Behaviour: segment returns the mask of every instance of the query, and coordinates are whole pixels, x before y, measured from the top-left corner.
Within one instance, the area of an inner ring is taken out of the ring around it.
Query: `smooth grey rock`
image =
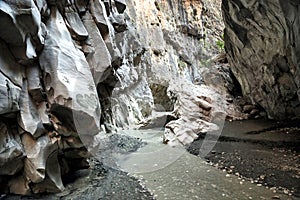
[[[199,86],[192,86],[187,82],[181,82],[178,88],[173,88],[173,90],[176,95],[177,101],[173,112],[177,119],[166,124],[165,128],[164,139],[164,143],[167,143],[171,145],[176,145],[180,144],[187,145],[197,139],[199,133],[204,133],[209,131],[221,129],[223,127],[218,127],[214,122],[217,118],[221,117],[221,121],[225,122],[225,116],[229,114],[228,109],[226,105],[224,96],[218,93],[212,88],[203,85]],[[185,88],[192,88],[189,90],[185,90]]]
[[[38,110],[39,109],[33,101],[31,97],[29,96],[28,91],[27,83],[28,82],[24,81],[23,90],[21,94],[22,98],[20,100],[20,114],[18,119],[18,123],[21,128],[25,131],[31,134],[34,138],[38,138],[39,137],[47,132],[43,126]]]
[[[40,25],[41,23],[41,17],[40,13],[33,0],[27,0],[23,1],[0,1],[0,15],[3,27],[7,27],[0,30],[0,37],[7,42],[12,52],[19,62],[26,63],[30,60],[37,59],[37,54],[36,49],[40,50],[43,45],[44,39],[44,34]]]
[[[75,4],[77,9],[80,15],[81,14],[82,14],[86,12],[89,1],[90,0],[75,0]]]
[[[2,24],[7,29],[1,29],[0,36],[1,34],[1,39],[2,39],[8,43],[10,43],[13,45],[19,45],[23,44],[25,37],[25,35],[22,30],[19,30],[17,24],[15,23],[16,19],[15,20],[14,9],[7,3],[9,2],[1,1],[0,4],[0,13]],[[24,1],[27,3],[28,3],[28,1]]]
[[[58,160],[58,156],[57,152],[53,152],[55,153],[52,153],[47,161],[47,166],[51,166],[52,167],[47,167],[46,172],[49,178],[53,183],[54,186],[60,191],[64,190],[64,186],[62,182],[61,175],[60,165]],[[50,192],[52,191],[54,190],[50,190]]]
[[[47,27],[49,34],[45,42],[45,47],[39,59],[40,65],[44,72],[43,76],[45,81],[45,88],[51,105],[51,112],[61,116],[61,121],[64,120],[66,126],[69,122],[68,128],[73,132],[81,134],[94,135],[99,133],[100,129],[100,114],[101,112],[96,90],[91,72],[83,53],[76,48],[68,31],[62,17],[57,9],[53,8],[51,12],[51,17],[47,23]]]
[[[17,63],[15,60],[13,56],[10,52],[8,47],[4,42],[3,40],[0,40],[0,60],[1,72],[7,77],[9,77],[10,81],[15,85],[21,88],[23,83],[24,69],[24,67]]]
[[[108,37],[109,31],[108,24],[109,24],[108,20],[107,15],[104,4],[101,0],[93,0],[95,1],[90,1],[90,5],[92,7],[90,8],[92,15],[93,16],[96,23],[100,31],[103,38],[104,39],[106,39]]]
[[[58,156],[57,152],[55,152],[51,154],[47,160],[47,166],[46,172],[47,176],[46,177],[42,182],[38,183],[32,185],[32,189],[33,193],[47,193],[60,192],[64,190],[65,189],[62,182],[61,177],[61,172],[60,167],[57,156]]]
[[[204,84],[213,88],[220,93],[225,94],[235,94],[236,92],[236,87],[234,84],[232,77],[233,77],[232,73],[228,64],[211,64],[210,66],[204,67],[199,70],[200,75],[201,73],[201,78],[202,84]]]
[[[0,114],[10,113],[18,111],[20,109],[19,106],[19,100],[20,96],[21,88],[15,85],[4,75],[0,72],[0,94],[1,92],[0,101]]]
[[[78,40],[83,40],[87,39],[88,35],[88,33],[79,16],[78,13],[71,8],[68,8],[66,12],[65,13],[66,21],[68,22],[67,25],[70,29],[72,31],[70,31],[73,37],[74,38]]]
[[[34,0],[35,3],[40,13],[42,13],[46,11],[48,7],[47,1],[45,0]]]
[[[88,32],[89,36],[85,43],[86,43],[86,45],[85,49],[87,49],[85,52],[87,61],[89,64],[91,71],[93,75],[95,84],[97,85],[108,77],[106,72],[111,64],[111,56],[102,37],[100,32],[97,27],[92,17],[89,13],[86,13],[83,18],[83,22]]]
[[[25,155],[22,144],[20,140],[19,135],[3,122],[0,122],[0,175],[13,175],[20,171],[23,167],[23,160]]]
[[[1,92],[0,99],[0,114],[9,113],[14,112],[19,110],[19,101],[21,92],[21,88],[23,84],[24,68],[16,62],[13,56],[11,55],[9,50],[6,44],[1,40],[0,41],[0,94]]]
[[[36,103],[42,102],[42,101],[46,100],[45,91],[42,90],[44,90],[41,82],[41,72],[39,67],[36,63],[36,65],[27,66],[26,69],[26,75],[27,79],[28,91],[32,98]]]
[[[231,68],[241,85],[243,93],[251,103],[259,105],[266,110],[269,118],[275,118],[279,119],[300,117],[299,85],[300,75],[300,43],[299,36],[300,17],[299,2],[291,0],[286,1],[278,0],[268,0],[263,2],[256,0],[250,2],[242,0],[235,1],[223,0],[223,4],[222,9],[224,14],[225,24],[225,46]]]
[[[151,26],[149,32],[150,30],[151,36],[151,47],[155,54],[161,54],[165,51],[164,46],[165,41],[162,29],[160,27],[156,26]]]
[[[34,139],[30,134],[26,133],[24,134],[23,134],[21,138],[22,140],[22,144],[24,145],[25,151],[27,157],[25,161],[25,163],[24,170],[26,179],[34,183],[38,183],[44,180],[46,173],[45,175],[46,169],[46,164],[49,160],[49,156],[56,151],[57,151],[58,147],[56,139],[52,139],[47,135],[42,136],[37,139]],[[61,174],[56,174],[56,176],[61,176]]]

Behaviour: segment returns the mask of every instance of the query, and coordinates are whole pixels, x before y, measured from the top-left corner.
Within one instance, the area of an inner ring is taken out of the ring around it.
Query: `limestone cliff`
[[[0,19],[2,27],[0,32],[0,178],[1,192],[23,194],[60,191],[64,189],[60,176],[77,169],[87,167],[86,158],[99,149],[106,147],[109,140],[108,135],[120,129],[148,127],[153,123],[157,113],[161,114],[159,126],[165,126],[164,142],[174,144],[188,144],[198,137],[197,133],[219,128],[214,124],[227,118],[244,118],[231,103],[234,88],[230,70],[226,64],[215,64],[213,57],[221,51],[221,46],[216,44],[221,41],[223,26],[220,13],[220,0],[209,1],[184,0],[152,1],[131,0],[64,0],[60,1],[50,0],[0,0]],[[172,116],[173,121],[169,121],[167,115]]]
[[[254,1],[234,0],[223,0],[222,8],[224,15],[225,27],[225,38],[226,50],[232,70],[242,87],[243,93],[252,103],[257,104],[266,110],[269,117],[282,119],[287,118],[300,118],[300,40],[299,36],[300,32],[300,1],[296,0],[289,0],[285,1],[281,0]]]

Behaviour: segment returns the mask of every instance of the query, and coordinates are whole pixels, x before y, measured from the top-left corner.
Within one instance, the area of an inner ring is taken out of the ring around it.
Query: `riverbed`
[[[284,191],[285,187],[274,187],[246,176],[251,176],[251,171],[256,175],[269,175],[261,172],[269,167],[265,162],[279,163],[289,159],[293,156],[299,156],[299,151],[295,150],[283,152],[275,156],[277,148],[284,149],[284,145],[298,144],[299,134],[296,124],[281,125],[276,122],[256,121],[249,120],[241,122],[237,121],[232,123],[226,122],[222,133],[211,152],[204,157],[199,156],[200,149],[205,135],[200,136],[200,138],[187,148],[182,146],[172,147],[162,143],[163,129],[133,130],[123,130],[113,137],[114,143],[110,148],[94,156],[90,161],[91,165],[90,169],[79,171],[65,179],[66,190],[58,194],[28,197],[12,196],[2,196],[2,199],[108,199],[176,199],[180,200],[185,199],[215,200],[224,199],[232,200],[265,199],[273,199],[298,200],[297,194],[291,194],[292,190]],[[297,168],[292,170],[290,176],[286,176],[287,187],[299,186],[298,166],[300,158],[296,157],[293,163],[284,166]],[[274,168],[278,173],[273,175],[278,178],[283,169]],[[246,158],[244,162],[249,169],[237,161],[241,158]],[[275,160],[281,156],[283,160]],[[255,157],[260,158],[255,161]],[[262,158],[267,158],[266,162]]]

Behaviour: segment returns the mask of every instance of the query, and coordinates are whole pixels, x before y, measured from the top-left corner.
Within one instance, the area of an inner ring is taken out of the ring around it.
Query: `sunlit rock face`
[[[140,43],[145,47],[145,62],[147,69],[147,79],[151,89],[153,97],[155,111],[170,111],[177,119],[165,124],[164,142],[173,145],[182,144],[187,145],[197,138],[199,133],[204,133],[211,129],[214,125],[213,120],[219,115],[225,120],[226,116],[233,118],[243,118],[229,102],[233,92],[229,87],[234,87],[229,70],[227,65],[216,65],[211,59],[220,52],[220,47],[217,45],[218,41],[222,41],[223,26],[221,14],[221,1],[195,1],[191,0],[179,1],[141,1],[135,0],[127,2],[131,25],[135,27],[138,34]],[[160,123],[163,124],[168,121],[166,116],[164,121]]]
[[[196,1],[192,0],[179,1],[171,0],[167,1],[115,0],[108,1],[94,0],[75,0],[71,1],[37,0],[13,1],[0,1],[0,15],[1,25],[6,28],[0,28],[0,193],[26,194],[63,191],[64,187],[61,176],[75,170],[88,167],[86,160],[99,147],[104,149],[110,133],[123,129],[144,127],[148,125],[165,126],[164,143],[189,145],[202,132],[218,128],[214,122],[217,116],[233,118],[244,118],[231,103],[234,86],[230,70],[226,64],[216,64],[212,57],[221,52],[221,46],[216,44],[222,39],[221,1],[217,0]],[[151,121],[155,114],[157,122]]]
[[[259,105],[265,109],[270,118],[300,118],[300,40],[299,36],[300,32],[300,2],[292,0],[283,1],[283,0],[252,1],[240,0],[235,1],[229,0],[223,0],[223,4],[222,8],[224,15],[226,29],[225,30],[225,38],[226,50],[231,67],[238,80],[242,87],[244,95],[251,101]]]

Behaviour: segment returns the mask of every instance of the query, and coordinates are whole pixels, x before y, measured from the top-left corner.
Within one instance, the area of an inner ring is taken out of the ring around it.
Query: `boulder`
[[[192,83],[183,82],[179,82],[177,88],[173,88],[173,91],[176,95],[177,102],[176,103],[173,112],[177,119],[170,122],[166,124],[165,128],[164,139],[164,143],[167,143],[171,145],[180,145],[178,144],[188,145],[198,138],[198,134],[202,133],[206,133],[210,131],[215,131],[219,130],[219,133],[221,133],[222,127],[227,115],[231,115],[228,111],[227,105],[225,101],[225,97],[212,88],[204,85],[196,86],[190,84]],[[219,126],[215,124],[216,119],[220,121]],[[190,90],[185,90],[185,88],[190,88]]]

